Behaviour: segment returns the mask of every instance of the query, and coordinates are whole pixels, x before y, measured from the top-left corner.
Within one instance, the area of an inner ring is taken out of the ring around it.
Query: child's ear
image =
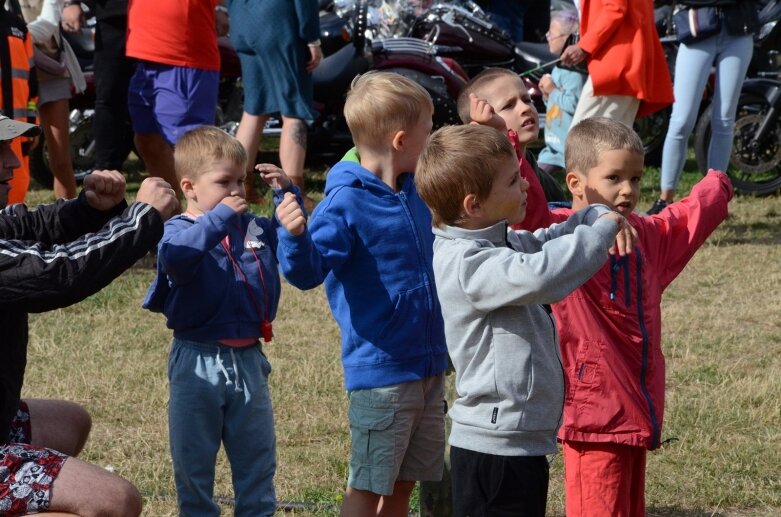
[[[577,170],[573,170],[567,172],[565,179],[565,183],[572,194],[574,198],[583,198],[584,194],[585,186],[585,179],[583,175]]]
[[[462,207],[464,212],[468,217],[472,218],[481,214],[482,208],[480,203],[476,195],[472,194],[468,194],[462,201]]]
[[[392,141],[392,146],[394,150],[399,151],[403,149],[404,141],[407,133],[403,130],[398,130],[394,135]]]
[[[180,181],[180,187],[185,197],[189,199],[193,194],[193,183],[191,179],[187,177],[183,177]]]

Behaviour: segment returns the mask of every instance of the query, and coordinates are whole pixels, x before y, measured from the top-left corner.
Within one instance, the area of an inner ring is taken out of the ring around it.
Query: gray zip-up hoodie
[[[616,222],[606,218],[596,219],[610,209],[602,205],[593,205],[573,214],[566,222],[533,232],[508,232],[506,221],[477,231],[447,226],[434,229],[434,274],[443,315],[447,345],[456,373],[457,398],[449,412],[452,422],[449,442],[452,446],[488,454],[507,456],[539,456],[556,452],[556,433],[560,425],[564,398],[564,380],[556,331],[552,316],[543,305],[560,301],[586,281],[603,266],[617,232]]]

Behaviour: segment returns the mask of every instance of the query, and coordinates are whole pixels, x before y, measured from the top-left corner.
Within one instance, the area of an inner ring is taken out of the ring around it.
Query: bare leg
[[[347,487],[341,508],[341,517],[368,516],[376,515],[381,496],[372,492]]]
[[[141,514],[142,506],[141,496],[132,484],[120,477],[97,466],[82,461],[71,456],[65,462],[53,484],[50,509],[54,512],[69,512],[84,517],[136,517]]]
[[[661,191],[660,198],[661,199],[668,202],[668,203],[672,203],[674,201],[675,191],[675,190],[662,189]]]
[[[281,167],[290,178],[292,182],[300,188],[308,212],[311,212],[314,207],[313,201],[306,196],[304,173],[304,164],[306,155],[307,137],[307,127],[304,121],[300,119],[287,117],[282,117],[283,123],[279,149],[280,163]]]
[[[75,198],[77,188],[70,154],[69,131],[69,107],[67,98],[43,104],[39,108],[42,126],[49,153],[49,165],[54,177],[54,193],[56,198],[64,198],[68,199]]]
[[[394,485],[394,490],[392,496],[382,496],[380,500],[379,506],[377,511],[377,515],[383,517],[407,517],[409,513],[409,501],[411,493],[415,485],[415,481],[397,481]]]
[[[175,191],[178,198],[182,199],[182,193],[175,173],[173,151],[172,147],[164,138],[160,133],[143,133],[135,135],[134,140],[137,148],[146,165],[148,173],[152,176],[159,177],[163,179],[170,184]]]
[[[254,115],[244,112],[237,131],[236,136],[237,140],[241,143],[248,155],[247,174],[245,185],[247,200],[254,203],[262,201],[261,197],[257,189],[258,182],[254,170],[254,166],[257,159],[258,150],[262,136],[262,131],[269,117],[268,115]]]
[[[31,422],[32,444],[38,446],[56,450],[70,456],[76,456],[81,452],[88,437],[91,427],[91,418],[85,409],[81,406],[72,402],[61,400],[26,399],[30,414]]]

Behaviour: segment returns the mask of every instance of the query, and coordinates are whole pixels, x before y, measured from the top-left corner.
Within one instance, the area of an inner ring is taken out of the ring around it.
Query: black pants
[[[100,169],[120,169],[132,147],[133,135],[128,112],[128,85],[134,70],[134,61],[125,56],[125,42],[127,26],[127,16],[115,16],[97,21],[94,64],[96,87],[95,115],[93,125],[95,141],[95,168]]]
[[[549,468],[546,456],[498,456],[476,452],[451,446],[450,450],[453,503],[453,515],[457,517],[544,517],[546,508],[549,474]]]

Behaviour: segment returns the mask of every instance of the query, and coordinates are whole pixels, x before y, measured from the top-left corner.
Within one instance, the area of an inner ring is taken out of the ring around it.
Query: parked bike
[[[760,11],[759,17],[762,27],[755,37],[754,52],[749,70],[749,78],[744,83],[741,90],[736,113],[732,152],[727,172],[736,191],[744,194],[767,195],[781,190],[781,25],[781,1],[771,0]],[[711,132],[711,110],[710,106],[702,115],[695,129],[694,149],[699,169],[707,173],[707,154]]]

